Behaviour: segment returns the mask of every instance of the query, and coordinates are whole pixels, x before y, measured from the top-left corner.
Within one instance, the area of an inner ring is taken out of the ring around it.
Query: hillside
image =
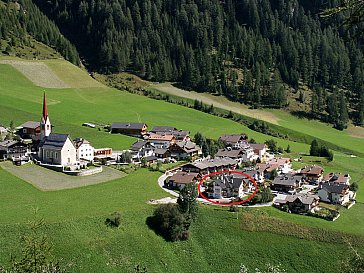
[[[0,264],[9,264],[10,254],[19,254],[19,236],[27,231],[27,222],[31,217],[31,208],[37,207],[46,224],[43,231],[54,245],[54,254],[70,272],[135,272],[134,267],[139,264],[150,272],[182,273],[187,272],[238,272],[242,263],[250,268],[263,267],[268,263],[279,264],[289,272],[316,272],[319,267],[320,272],[340,273],[340,264],[348,255],[347,240],[364,255],[364,224],[363,157],[351,157],[335,151],[334,162],[328,162],[324,159],[308,157],[299,153],[307,153],[309,146],[303,143],[274,138],[282,148],[290,144],[292,151],[288,156],[295,158],[303,156],[304,160],[300,165],[316,163],[324,166],[326,172],[337,171],[350,173],[353,181],[359,182],[358,202],[351,210],[343,209],[341,218],[334,222],[286,213],[273,208],[242,209],[238,217],[226,209],[201,205],[198,221],[193,224],[190,241],[173,243],[167,242],[147,227],[146,220],[153,212],[154,206],[147,204],[148,200],[161,198],[167,195],[156,183],[161,173],[140,169],[126,176],[107,183],[67,190],[43,192],[5,170],[0,162],[0,209],[3,213],[0,222]],[[36,86],[17,69],[2,58],[0,62],[0,92],[1,124],[9,124],[11,120],[17,125],[29,120],[40,120],[43,91],[47,94],[49,116],[57,133],[70,133],[73,137],[84,137],[97,147],[128,148],[136,139],[121,135],[112,135],[96,129],[81,127],[82,123],[87,121],[102,124],[118,121],[145,121],[151,127],[155,125],[168,125],[190,130],[193,135],[198,130],[208,137],[215,138],[222,134],[243,132],[260,142],[273,138],[251,130],[239,123],[192,109],[102,86],[96,86],[94,80],[84,71],[63,60],[36,61],[43,64],[62,81],[67,84],[68,88],[49,88]],[[122,211],[122,225],[118,230],[105,227],[105,218],[114,211]],[[315,124],[306,123],[304,130],[319,130]],[[339,140],[345,133],[334,130],[330,132]],[[340,143],[344,146],[355,138],[348,136]],[[81,89],[79,81],[86,87]],[[364,147],[362,141],[358,148]]]
[[[171,81],[178,82],[185,87],[204,92],[223,94],[231,100],[243,102],[251,107],[261,107],[284,108],[293,100],[287,100],[287,96],[298,98],[301,103],[295,113],[329,122],[339,129],[345,129],[350,119],[357,124],[362,125],[364,117],[364,97],[362,85],[363,75],[361,40],[356,38],[355,30],[347,31],[341,27],[341,17],[336,17],[329,20],[321,18],[319,12],[328,7],[326,2],[318,1],[311,2],[294,0],[274,1],[263,0],[255,1],[206,1],[160,0],[156,1],[134,0],[103,1],[59,0],[55,2],[34,1],[47,15],[55,21],[65,35],[76,44],[79,51],[86,59],[91,69],[104,73],[129,71],[155,81]],[[330,1],[330,5],[335,5],[339,1]],[[305,92],[308,88],[313,91]]]
[[[19,1],[0,1],[0,55],[11,56],[15,56],[27,59],[46,59],[63,57],[76,65],[80,65],[80,60],[76,49],[60,32],[57,26],[50,20],[35,6],[31,0],[21,0]]]

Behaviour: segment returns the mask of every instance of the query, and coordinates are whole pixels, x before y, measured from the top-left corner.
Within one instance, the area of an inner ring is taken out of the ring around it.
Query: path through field
[[[41,87],[48,88],[70,88],[70,86],[68,85],[57,76],[45,63],[41,62],[17,61],[19,60],[1,60],[0,63],[3,64],[10,64],[36,85]]]
[[[205,93],[198,93],[193,91],[189,91],[183,90],[173,86],[169,83],[162,83],[160,84],[156,84],[150,85],[150,87],[165,93],[172,95],[200,101],[204,103],[209,105],[213,104],[214,106],[219,108],[228,110],[247,116],[266,121],[271,123],[278,124],[279,118],[272,113],[266,111],[254,109],[250,109],[246,106],[236,102],[232,102],[222,96],[215,96],[211,94]]]
[[[103,172],[95,175],[81,177],[77,177],[68,175],[54,171],[32,164],[19,167],[15,166],[9,162],[0,163],[0,167],[17,177],[31,184],[37,188],[43,191],[52,191],[75,188],[91,185],[102,183],[117,179],[126,175],[122,172],[108,167],[103,167]]]

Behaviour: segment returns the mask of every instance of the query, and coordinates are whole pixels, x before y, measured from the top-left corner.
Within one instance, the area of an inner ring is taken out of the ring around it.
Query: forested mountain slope
[[[107,73],[123,71],[131,71],[147,79],[158,81],[178,81],[185,87],[207,92],[223,94],[233,100],[244,102],[255,107],[264,106],[281,108],[287,106],[287,92],[301,92],[300,87],[307,87],[313,90],[311,98],[305,98],[303,91],[298,100],[311,104],[311,116],[333,123],[339,129],[345,128],[350,118],[357,124],[364,124],[363,55],[361,49],[361,40],[356,38],[355,28],[348,32],[342,29],[340,18],[325,20],[318,15],[323,10],[327,1],[279,0],[224,0],[65,0],[56,0],[48,1],[34,0],[38,7],[55,21],[67,38],[76,44],[79,51],[85,58],[92,69]],[[330,1],[334,6],[339,1]]]
[[[48,19],[31,0],[9,1],[0,1],[0,47],[2,54],[9,55],[17,55],[21,56],[19,52],[19,48],[31,50],[31,48],[35,49],[33,58],[38,58],[39,54],[39,44],[36,48],[35,40],[43,43],[59,52],[64,58],[77,65],[80,63],[79,57],[76,49],[60,32],[55,23]]]

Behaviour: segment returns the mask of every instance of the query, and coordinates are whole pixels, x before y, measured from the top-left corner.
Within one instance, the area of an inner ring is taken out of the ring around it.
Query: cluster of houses
[[[13,161],[14,164],[21,165],[32,160],[43,166],[62,171],[74,171],[86,168],[88,164],[93,162],[95,158],[104,156],[111,152],[110,148],[102,149],[95,149],[87,140],[80,138],[72,140],[68,134],[63,134],[53,133],[48,111],[45,94],[44,93],[43,104],[43,112],[40,122],[32,121],[28,121],[17,127],[17,134],[14,140],[3,140],[0,144],[0,159]]]
[[[355,198],[355,194],[350,189],[350,174],[330,173],[324,176],[324,171],[322,167],[316,165],[306,166],[297,170],[292,169],[292,163],[290,158],[275,157],[267,151],[265,144],[249,144],[245,135],[224,135],[219,138],[225,143],[225,148],[219,150],[214,159],[201,159],[185,164],[172,172],[165,182],[166,187],[173,189],[181,189],[191,183],[197,183],[203,176],[223,170],[233,170],[246,173],[255,180],[260,187],[269,187],[275,196],[274,201],[274,205],[281,207],[286,205],[290,211],[299,213],[310,212],[317,210],[320,201],[333,204],[345,205]],[[253,192],[255,188],[252,182],[246,176],[232,172],[228,172],[219,175],[213,176],[205,182],[202,194],[210,198],[222,199],[231,198],[229,199],[238,198],[243,199]],[[238,169],[242,162],[246,161],[255,162],[261,162],[253,164],[249,167]]]

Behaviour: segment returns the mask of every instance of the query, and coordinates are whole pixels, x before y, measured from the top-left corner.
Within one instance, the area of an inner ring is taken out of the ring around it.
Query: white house
[[[250,145],[254,152],[259,158],[261,161],[265,161],[266,158],[267,148],[266,144],[250,144]]]
[[[318,194],[320,198],[321,201],[330,203],[334,204],[338,204],[342,205],[350,201],[350,195],[349,186],[344,184],[332,183],[323,183],[319,186],[318,190]]]
[[[90,142],[82,138],[78,138],[74,140],[74,141],[77,151],[77,159],[79,160],[81,159],[86,160],[92,162],[94,159],[94,148],[90,143]]]
[[[176,142],[176,139],[174,135],[160,134],[151,134],[148,139],[149,142],[156,148],[162,149],[166,149],[170,147],[170,145]]]
[[[68,135],[64,134],[60,134],[50,133],[49,136],[43,138],[40,143],[39,146],[38,156],[40,160],[43,164],[59,165],[64,167],[67,166],[72,166],[80,164],[77,159],[77,150],[74,144]]]
[[[213,191],[212,196],[215,198],[225,198],[238,197],[242,198],[246,193],[250,192],[254,188],[251,183],[249,179],[244,176],[240,174],[233,174],[231,175],[221,175],[220,178],[213,182]]]
[[[146,141],[142,140],[138,140],[131,146],[130,151],[133,161],[138,162],[144,157],[152,156],[154,151],[154,146],[150,143]]]

